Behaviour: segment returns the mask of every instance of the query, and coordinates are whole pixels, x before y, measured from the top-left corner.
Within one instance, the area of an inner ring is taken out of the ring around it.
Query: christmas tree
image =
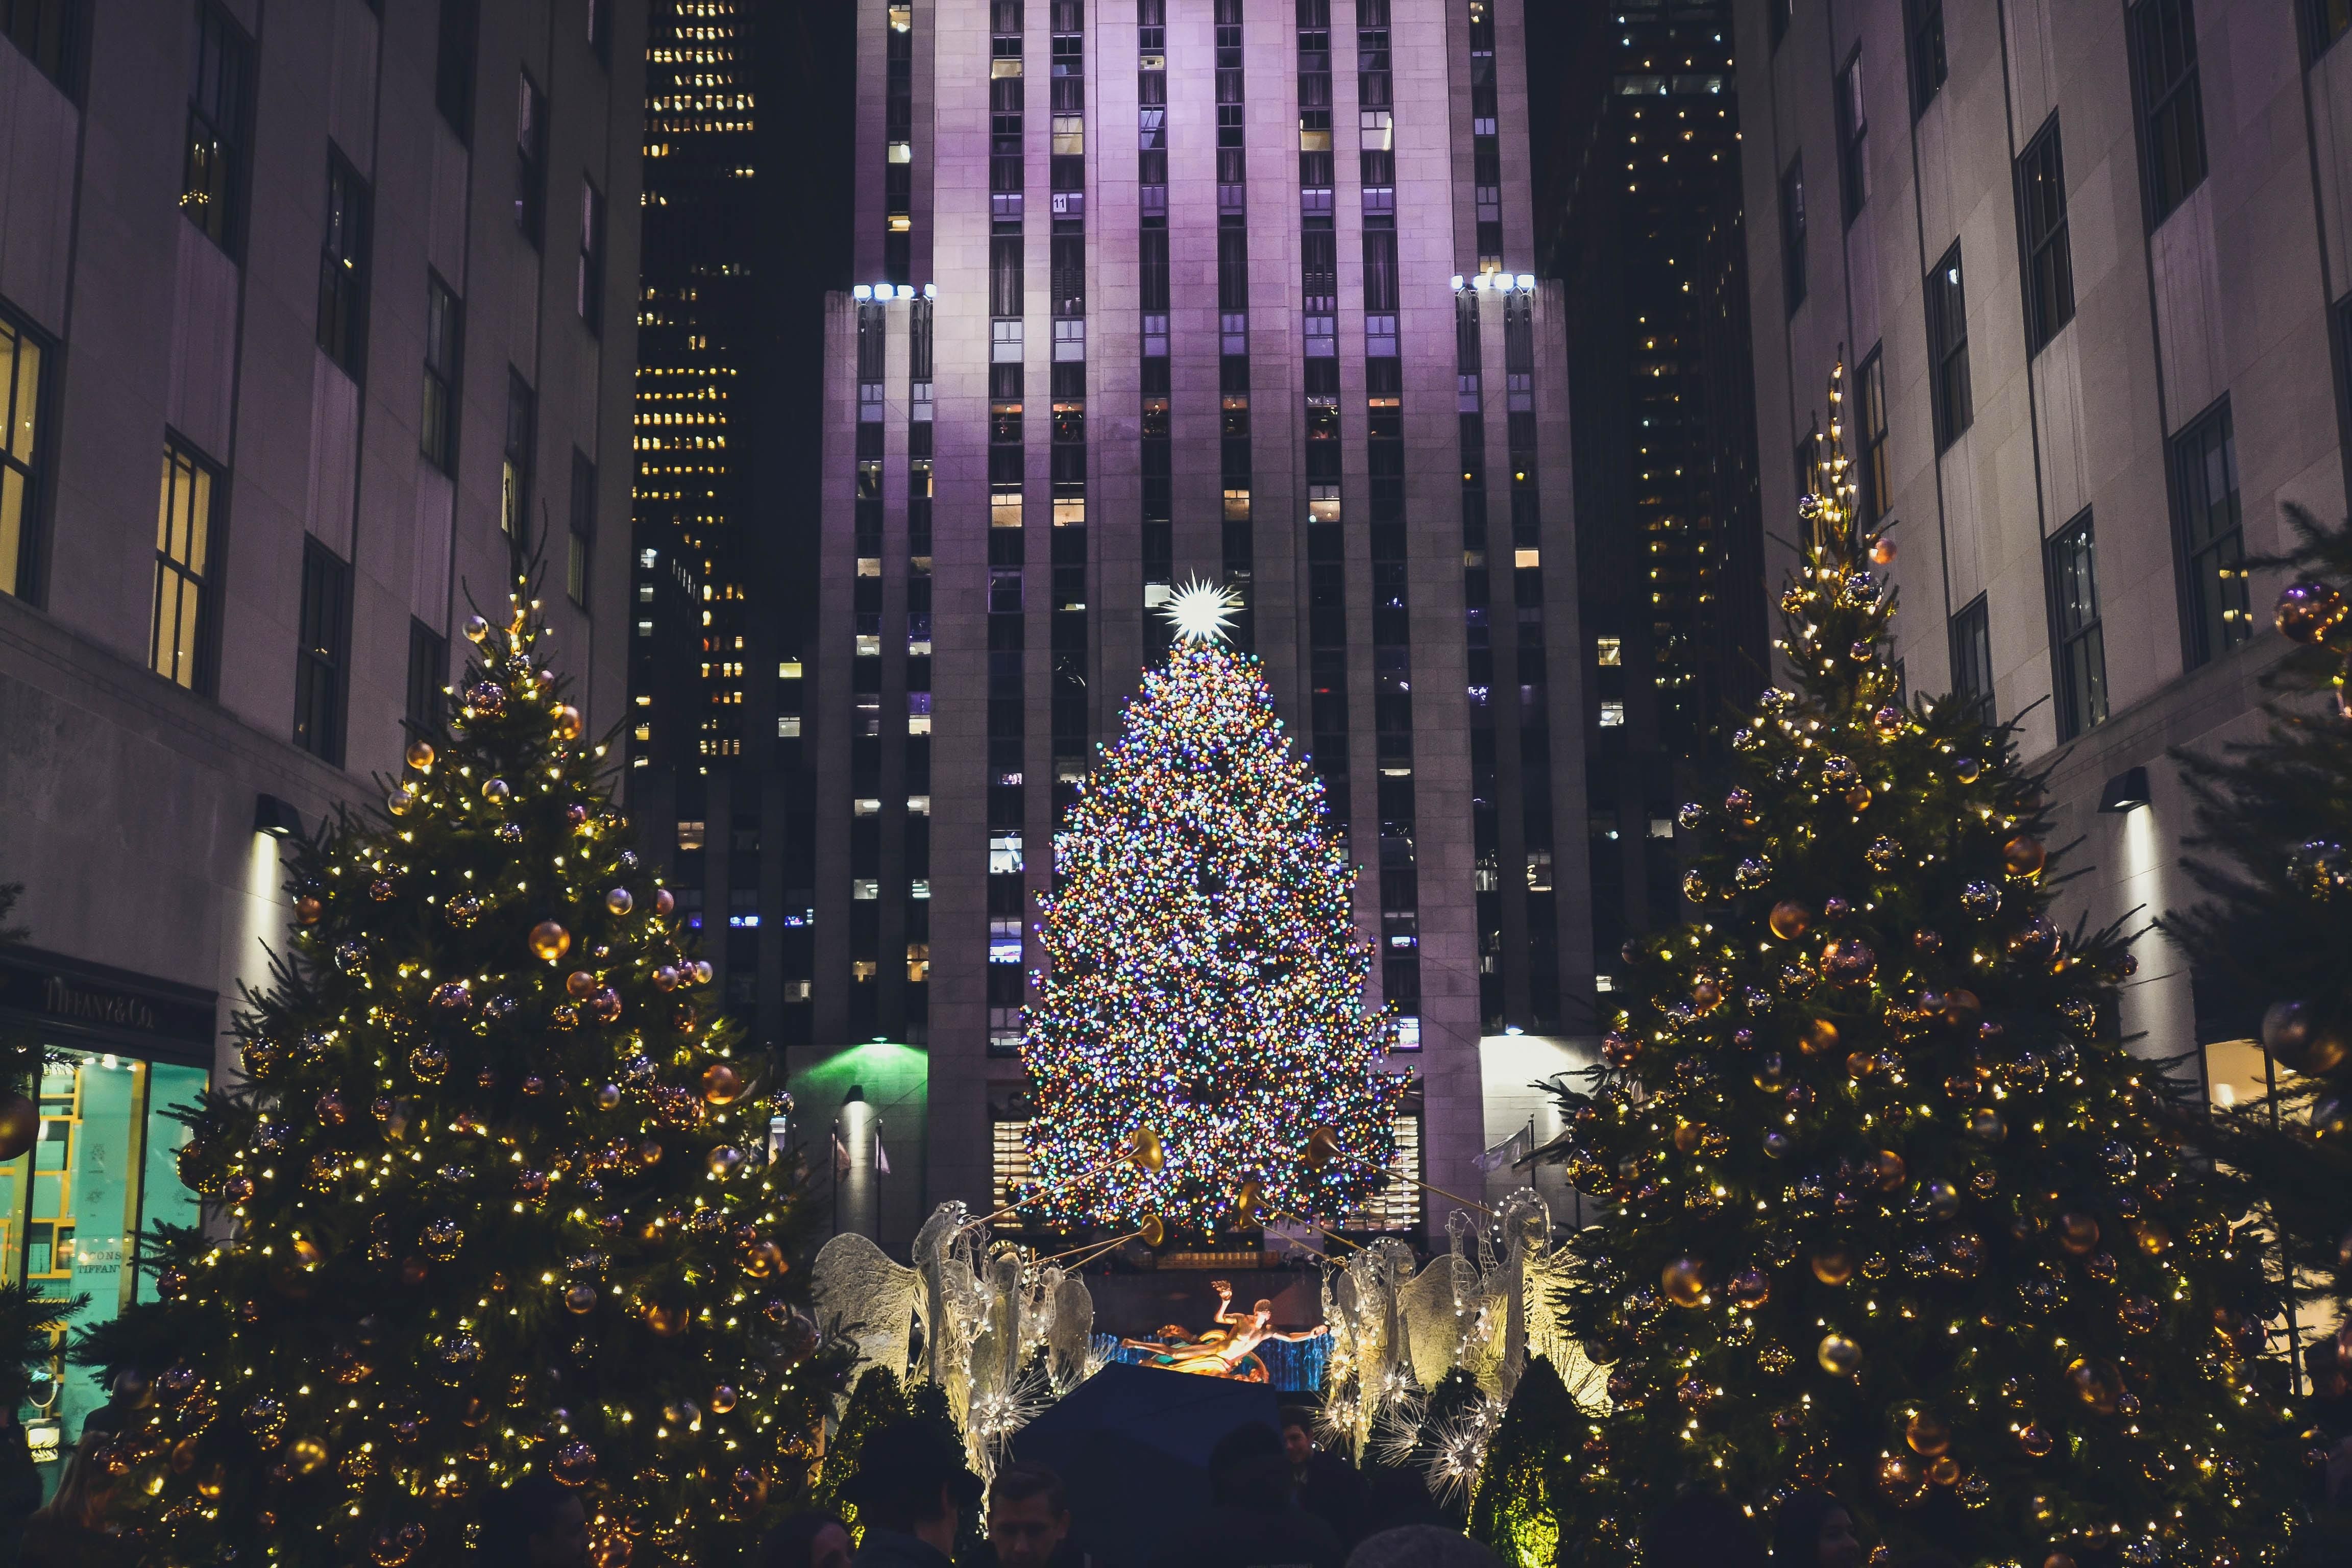
[[[601,1568],[733,1560],[800,1493],[830,1363],[790,1300],[799,1205],[794,1169],[766,1155],[767,1110],[674,921],[672,898],[638,861],[563,681],[540,666],[543,630],[520,602],[506,626],[468,620],[475,654],[446,747],[414,741],[380,817],[342,817],[293,853],[294,938],[235,1022],[247,1082],[191,1108],[180,1170],[227,1228],[150,1238],[158,1300],[131,1310],[90,1359],[143,1359],[152,1392],[103,1454],[150,1563],[459,1564],[487,1497],[532,1471],[580,1489]]]
[[[1514,1391],[1500,1424],[1488,1440],[1470,1515],[1469,1533],[1486,1543],[1513,1568],[1548,1568],[1555,1560],[1561,1539],[1560,1525],[1574,1489],[1572,1450],[1561,1436],[1575,1428],[1580,1415],[1549,1360],[1538,1356],[1529,1363]]]
[[[1689,1483],[1720,1489],[1763,1518],[1794,1489],[1828,1487],[1850,1504],[1866,1541],[1953,1552],[1971,1563],[2237,1564],[2269,1551],[2284,1526],[2270,1440],[2281,1415],[2255,1367],[2272,1300],[2227,1193],[2208,1183],[2162,1118],[2177,1082],[2162,1064],[2126,1054],[2116,1026],[2116,987],[2130,965],[2118,937],[2054,924],[2040,781],[2020,769],[2011,731],[1955,700],[1905,708],[1886,647],[1894,595],[1870,567],[1892,563],[1893,543],[1853,529],[1833,385],[1829,453],[1805,506],[1805,560],[1780,600],[1793,690],[1768,689],[1732,740],[1733,785],[1720,803],[1682,808],[1696,922],[1629,943],[1618,1011],[1588,1092],[1564,1095],[1570,1125],[1555,1152],[1603,1216],[1571,1243],[1579,1270],[1566,1306],[1573,1332],[1609,1370],[1610,1408],[1570,1429],[1579,1476],[1560,1532],[1592,1563],[1627,1562],[1643,1521]]]
[[[1057,891],[1041,899],[1047,968],[1023,1054],[1035,1090],[1028,1210],[1060,1223],[1129,1220],[1143,1215],[1204,1232],[1253,1226],[1257,1209],[1330,1217],[1352,1206],[1382,1180],[1394,1151],[1391,1120],[1406,1081],[1378,1069],[1396,1026],[1362,1002],[1371,952],[1352,921],[1353,869],[1326,825],[1321,780],[1290,752],[1256,660],[1217,643],[1226,604],[1215,589],[1198,588],[1179,598],[1179,643],[1127,710],[1123,737],[1101,757],[1056,839]]]
[[[858,1470],[865,1439],[876,1430],[908,1416],[911,1408],[898,1377],[887,1367],[872,1365],[859,1377],[827,1443],[810,1500],[812,1507],[840,1518],[851,1532],[853,1544],[862,1542],[864,1531],[856,1508],[846,1495]]]
[[[2352,647],[2352,610],[2344,590],[2352,581],[2352,528],[2325,528],[2300,510],[2289,509],[2301,545],[2283,564],[2298,573],[2277,600],[2276,625],[2297,646],[2265,673],[2267,729],[2259,741],[2230,746],[2220,758],[2182,752],[2178,759],[2197,807],[2198,851],[2187,863],[2206,899],[2161,922],[2197,963],[2200,984],[2261,1011],[2261,1037],[2280,1074],[2277,1094],[2218,1113],[2228,1163],[2254,1179],[2273,1218],[2295,1279],[2340,1301],[2352,1297],[2352,725],[2344,704]]]

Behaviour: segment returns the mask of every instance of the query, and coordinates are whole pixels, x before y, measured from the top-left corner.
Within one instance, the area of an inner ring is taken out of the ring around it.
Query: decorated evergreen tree
[[[415,741],[380,819],[341,818],[293,854],[293,943],[235,1021],[247,1081],[194,1108],[180,1168],[227,1228],[156,1237],[157,1302],[131,1310],[111,1342],[150,1359],[153,1396],[103,1453],[148,1563],[458,1564],[487,1498],[531,1471],[580,1489],[602,1567],[731,1561],[801,1490],[831,1363],[790,1298],[800,1206],[795,1168],[767,1157],[767,1110],[672,916],[672,900],[637,859],[563,681],[542,668],[536,607],[518,604],[506,626],[468,620],[475,654],[446,747]]]
[[[1123,738],[1100,759],[1056,839],[1057,892],[1041,898],[1047,969],[1023,1055],[1034,1088],[1030,1211],[1066,1224],[1152,1217],[1201,1231],[1249,1227],[1258,1209],[1329,1217],[1351,1207],[1382,1179],[1394,1152],[1391,1119],[1406,1083],[1378,1068],[1396,1032],[1392,1016],[1366,1009],[1362,996],[1371,953],[1352,921],[1353,870],[1326,826],[1321,780],[1289,751],[1256,659],[1217,644],[1224,601],[1218,590],[1196,587],[1178,601],[1179,644],[1127,710]],[[1139,1144],[1160,1158],[1117,1159]]]
[[[2219,758],[2185,752],[2177,756],[2197,806],[2198,840],[2188,868],[2207,898],[2161,923],[2197,963],[2200,982],[2261,1016],[2261,1038],[2282,1074],[2276,1097],[2219,1112],[2229,1163],[2252,1176],[2273,1214],[2295,1279],[2338,1302],[2352,1298],[2352,721],[2346,706],[2347,667],[2352,665],[2352,528],[2325,528],[2302,510],[2289,509],[2301,545],[2284,563],[2298,573],[2276,604],[2276,626],[2298,645],[2265,673],[2267,729],[2259,741],[2231,746]]]
[[[2050,918],[2046,806],[2006,727],[1988,726],[1964,700],[1902,707],[1886,643],[1894,596],[1870,567],[1893,561],[1892,541],[1856,535],[1832,384],[1830,455],[1807,504],[1804,560],[1780,601],[1794,690],[1768,689],[1731,742],[1735,784],[1720,802],[1682,808],[1696,922],[1629,943],[1618,1010],[1587,1093],[1569,1092],[1560,1156],[1601,1217],[1571,1242],[1580,1271],[1566,1304],[1572,1331],[1609,1373],[1610,1409],[1572,1427],[1578,1475],[1560,1535],[1592,1563],[1628,1562],[1643,1519],[1688,1483],[1718,1488],[1764,1518],[1795,1488],[1832,1488],[1852,1507],[1866,1541],[1954,1552],[1970,1563],[2240,1564],[2270,1552],[2284,1528],[2275,1406],[2255,1368],[2270,1299],[2253,1249],[2232,1236],[2238,1214],[2161,1121],[2176,1081],[2162,1064],[2127,1054],[2116,1028],[2116,988],[2130,963],[2115,932],[2063,931]]]
[[[847,1499],[851,1482],[858,1471],[865,1439],[876,1430],[909,1415],[909,1405],[899,1379],[890,1369],[874,1364],[859,1377],[827,1443],[811,1498],[811,1506],[839,1517],[850,1530],[853,1544],[862,1541],[863,1528],[855,1504]]]
[[[1574,1431],[1581,1415],[1549,1360],[1538,1356],[1529,1363],[1514,1391],[1501,1423],[1488,1441],[1470,1514],[1469,1533],[1488,1545],[1512,1568],[1548,1568],[1556,1560],[1574,1485],[1571,1445],[1562,1437]]]

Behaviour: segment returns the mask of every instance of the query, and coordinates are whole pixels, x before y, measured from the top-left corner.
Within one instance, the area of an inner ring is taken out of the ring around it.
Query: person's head
[[[1213,1447],[1208,1467],[1213,1499],[1216,1503],[1262,1510],[1279,1510],[1288,1504],[1292,1489],[1291,1470],[1280,1434],[1264,1422],[1250,1422],[1229,1432]]]
[[[1855,1531],[1852,1514],[1834,1496],[1822,1490],[1799,1491],[1781,1505],[1772,1537],[1774,1568],[1861,1568],[1867,1555]]]
[[[759,1552],[759,1568],[849,1568],[853,1553],[848,1532],[841,1521],[831,1514],[812,1510],[795,1514],[769,1532],[761,1541]]]
[[[967,1468],[962,1448],[945,1434],[915,1420],[899,1420],[868,1435],[859,1453],[858,1468],[845,1490],[846,1500],[858,1510],[861,1524],[915,1536],[936,1543],[940,1536],[952,1543],[959,1514],[979,1503],[983,1484]]]
[[[539,1568],[579,1568],[588,1560],[589,1534],[586,1509],[579,1493],[542,1475],[530,1475],[491,1497],[481,1518],[485,1560]]]
[[[84,1423],[80,1440],[68,1456],[56,1493],[37,1510],[41,1516],[86,1528],[97,1528],[106,1513],[119,1479],[109,1470],[109,1449],[115,1434],[110,1426],[93,1421]]]
[[[1313,1435],[1315,1423],[1314,1414],[1304,1405],[1285,1405],[1281,1411],[1281,1432],[1286,1458],[1294,1467],[1305,1464],[1314,1451]]]
[[[1253,1310],[1255,1319],[1259,1326],[1263,1327],[1271,1325],[1273,1311],[1273,1302],[1267,1299],[1260,1299],[1255,1302]]]
[[[1070,1521],[1066,1488],[1058,1474],[1042,1464],[1013,1463],[998,1471],[988,1494],[987,1534],[1002,1568],[1045,1568],[1068,1534]]]
[[[1719,1494],[1695,1492],[1677,1498],[1650,1521],[1641,1534],[1644,1568],[1764,1568],[1764,1551],[1757,1532],[1742,1510]]]

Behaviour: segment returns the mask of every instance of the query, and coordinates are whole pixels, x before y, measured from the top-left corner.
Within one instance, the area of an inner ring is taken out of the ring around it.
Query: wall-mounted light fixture
[[[2102,813],[2126,813],[2150,805],[2148,772],[2145,766],[2135,766],[2110,777],[2102,787],[2099,808]]]
[[[292,804],[268,793],[260,793],[257,798],[253,825],[254,832],[283,839],[299,836],[302,831],[302,822],[299,811]]]

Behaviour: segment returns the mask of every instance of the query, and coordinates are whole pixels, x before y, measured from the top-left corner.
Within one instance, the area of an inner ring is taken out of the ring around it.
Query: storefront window
[[[151,1298],[154,1285],[132,1268],[138,1232],[159,1224],[192,1226],[200,1218],[197,1200],[177,1177],[176,1157],[187,1130],[166,1113],[171,1106],[193,1102],[208,1082],[204,1068],[112,1054],[75,1051],[43,1071],[39,1095],[40,1130],[31,1152],[0,1166],[0,1255],[8,1279],[34,1283],[53,1296],[88,1300],[66,1319],[65,1334],[111,1320],[134,1300]],[[106,1396],[92,1376],[65,1365],[60,1355],[35,1384],[27,1427],[37,1458],[55,1459],[58,1446]]]

